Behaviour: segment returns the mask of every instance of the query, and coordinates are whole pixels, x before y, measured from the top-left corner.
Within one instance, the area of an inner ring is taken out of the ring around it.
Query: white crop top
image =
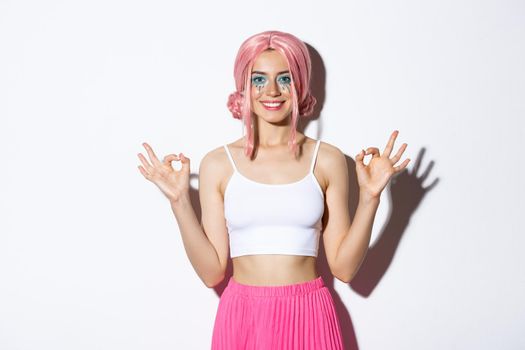
[[[224,214],[229,234],[230,254],[232,258],[244,255],[267,254],[276,254],[317,256],[322,225],[321,221],[324,211],[324,194],[313,172],[320,143],[318,139],[313,154],[308,174],[300,180],[286,184],[269,184],[257,182],[242,175],[237,169],[227,145],[224,146],[234,171],[226,187],[224,195]]]

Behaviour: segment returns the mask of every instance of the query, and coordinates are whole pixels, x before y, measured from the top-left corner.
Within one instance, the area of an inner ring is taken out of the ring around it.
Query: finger
[[[372,156],[373,158],[378,157],[380,156],[379,149],[376,147],[371,147],[367,148],[365,155],[372,154]]]
[[[392,159],[391,157],[392,164],[393,164],[397,163],[400,159],[402,155],[406,149],[407,148],[407,144],[405,142],[400,148],[396,154]]]
[[[175,160],[179,160],[179,156],[174,154],[168,154],[170,155],[166,155],[163,159],[163,163],[166,165],[171,166],[171,162]]]
[[[145,169],[148,173],[152,171],[152,165],[150,165],[147,159],[140,153],[139,152],[138,156],[143,165]]]
[[[397,173],[403,170],[408,164],[410,160],[408,157],[403,163],[398,166],[394,167],[395,173]]]
[[[143,145],[147,152],[152,162],[152,164],[157,165],[161,163],[155,154],[153,150],[150,145],[145,142],[144,141]]]
[[[150,175],[143,167],[139,165],[139,167],[138,165],[139,170],[145,178],[149,180],[150,179]]]
[[[387,156],[388,157],[390,157],[391,152],[393,148],[395,141],[399,132],[398,130],[394,130],[394,131],[391,135],[389,140],[384,150],[383,154]]]
[[[355,158],[356,166],[360,167],[364,167],[365,166],[363,161],[364,159],[365,152],[364,150],[360,150],[362,151],[358,153]]]

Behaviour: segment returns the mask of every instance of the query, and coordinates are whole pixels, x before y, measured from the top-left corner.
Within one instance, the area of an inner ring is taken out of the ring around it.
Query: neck
[[[256,117],[254,119],[255,141],[260,147],[265,148],[270,148],[280,146],[287,146],[290,138],[291,128],[290,117],[289,117],[278,123],[270,123]],[[300,132],[296,132],[296,139],[298,142],[301,137]]]

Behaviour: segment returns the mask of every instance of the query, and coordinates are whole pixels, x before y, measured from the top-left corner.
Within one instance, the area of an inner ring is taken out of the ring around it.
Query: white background
[[[396,147],[408,142],[409,171],[420,161],[417,173],[406,175],[394,202],[386,188],[375,221],[370,251],[360,272],[349,285],[327,277],[339,307],[348,349],[525,349],[524,205],[525,29],[525,5],[519,1],[353,1],[344,3],[309,1],[267,3],[242,1],[218,2],[128,1],[2,1],[0,10],[0,349],[209,349],[219,292],[206,287],[196,275],[185,253],[174,216],[164,195],[138,171],[141,142],[149,142],[159,156],[183,151],[190,159],[195,189],[199,162],[209,150],[241,137],[241,125],[226,109],[227,96],[234,90],[233,65],[238,47],[247,36],[269,29],[291,32],[316,49],[316,91],[323,94],[317,116],[306,125],[305,134],[337,146],[352,160],[359,150],[373,145],[382,149],[393,129],[400,131]],[[420,189],[434,183],[430,191]]]

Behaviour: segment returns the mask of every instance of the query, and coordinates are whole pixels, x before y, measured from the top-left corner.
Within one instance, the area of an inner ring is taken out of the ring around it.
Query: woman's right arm
[[[205,156],[201,162],[199,170],[199,194],[202,211],[202,226],[200,223],[191,204],[189,193],[189,184],[190,160],[181,153],[180,157],[176,155],[167,155],[161,163],[149,145],[144,144],[153,165],[152,167],[142,156],[141,160],[147,170],[139,169],[146,178],[155,183],[168,198],[177,221],[187,255],[193,267],[202,281],[209,287],[215,286],[224,279],[229,251],[227,231],[224,218],[222,196],[219,190],[220,178],[213,170],[217,170],[218,153],[212,151]],[[171,167],[171,160],[180,160],[182,164],[181,170],[177,171]]]
[[[205,155],[200,164],[199,171],[199,197],[201,206],[202,226],[198,221],[190,202],[188,193],[184,195],[177,201],[171,201],[171,206],[179,226],[186,252],[196,272],[206,285],[211,288],[218,284],[224,279],[229,251],[228,233],[224,218],[223,201],[220,189],[220,177],[218,173],[220,166],[217,152],[212,151]]]

